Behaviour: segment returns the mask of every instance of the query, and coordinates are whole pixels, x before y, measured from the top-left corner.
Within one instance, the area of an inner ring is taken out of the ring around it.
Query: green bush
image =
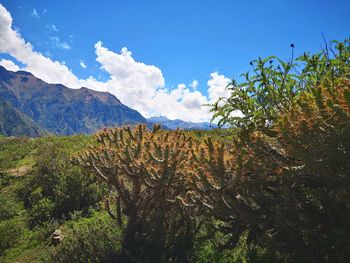
[[[108,215],[101,217],[95,215],[94,217],[82,219],[76,223],[74,223],[70,230],[63,232],[64,237],[62,242],[52,250],[51,258],[54,262],[63,263],[84,263],[88,262],[93,263],[102,263],[115,262],[120,249],[120,242],[119,238],[121,234],[119,229],[116,224],[109,219]]]
[[[15,244],[16,244],[20,236],[22,226],[21,225],[18,221],[19,220],[12,219],[10,220],[0,221],[0,256],[2,256],[3,255],[5,250],[11,247]]]
[[[327,83],[327,88],[332,92],[337,92],[332,89],[336,86],[339,79],[350,77],[350,38],[343,41],[333,41],[319,52],[314,54],[305,53],[295,60],[293,52],[295,44],[291,44],[292,50],[292,57],[287,61],[271,56],[264,59],[260,58],[251,62],[252,71],[241,75],[244,81],[240,82],[233,80],[231,84],[226,87],[232,92],[228,98],[220,98],[216,103],[212,104],[213,119],[217,119],[220,125],[229,125],[244,131],[254,131],[259,130],[270,134],[273,132],[270,128],[280,114],[287,113],[289,109],[303,92],[309,92],[313,93],[321,83]]]
[[[11,177],[6,173],[0,172],[0,186],[1,188],[10,185],[11,181]]]
[[[67,150],[68,146],[64,143],[48,137],[37,150],[36,159],[36,164],[32,173],[31,178],[27,183],[21,194],[25,200],[26,207],[30,209],[30,221],[32,227],[51,219],[57,219],[59,220],[69,218],[70,213],[77,211],[81,211],[86,214],[90,207],[97,207],[104,193],[104,187],[97,183],[97,179],[79,167],[71,164]]]
[[[11,138],[13,137],[10,138],[2,138],[0,141],[0,171],[6,169],[15,167],[21,160],[28,156],[31,151],[35,148],[35,140],[24,137]]]
[[[17,209],[17,205],[14,201],[7,198],[3,198],[0,203],[0,221],[6,220],[10,219],[16,215],[18,211]]]
[[[33,227],[37,225],[41,225],[45,222],[51,221],[52,217],[54,208],[54,204],[51,200],[47,198],[43,198],[34,205],[31,209],[29,213],[30,220],[29,221],[30,225]]]

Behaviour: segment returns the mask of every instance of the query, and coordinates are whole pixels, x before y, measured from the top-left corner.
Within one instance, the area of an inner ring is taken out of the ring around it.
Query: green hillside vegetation
[[[164,131],[155,125],[152,131],[141,125],[131,129],[127,127],[102,130],[93,136],[84,136],[28,138],[0,138],[0,262],[248,262],[349,262],[350,258],[350,161],[350,40],[330,43],[317,54],[305,54],[296,59],[292,58],[286,62],[274,57],[252,61],[253,72],[243,75],[245,82],[234,82],[229,86],[233,95],[212,106],[212,110],[220,125],[230,125],[232,129],[207,131]],[[51,242],[51,234],[58,229],[62,231],[63,239],[56,245]],[[245,114],[241,117],[231,114],[238,110]]]
[[[37,137],[42,136],[50,134],[38,125],[31,119],[19,111],[15,108],[8,102],[0,99],[0,134],[7,136],[26,136]]]

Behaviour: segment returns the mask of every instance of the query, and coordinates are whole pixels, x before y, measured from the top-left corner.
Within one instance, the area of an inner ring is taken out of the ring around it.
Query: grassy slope
[[[59,142],[66,146],[67,155],[82,150],[91,140],[91,136],[81,136],[60,137],[26,138],[10,138],[0,137],[0,198],[1,202],[0,209],[0,215],[4,215],[0,220],[0,231],[5,229],[14,230],[12,238],[8,242],[13,243],[10,249],[5,250],[2,256],[0,250],[0,262],[40,262],[45,260],[49,248],[47,234],[51,229],[40,228],[32,230],[28,226],[28,213],[19,195],[28,177],[31,176],[31,167],[35,166],[35,156],[39,146],[45,142]],[[22,167],[26,167],[23,173]]]
[[[48,256],[53,247],[49,245],[50,235],[55,229],[53,225],[50,225],[32,229],[27,225],[30,218],[27,210],[20,195],[21,191],[28,182],[29,178],[35,176],[36,157],[39,147],[45,143],[49,143],[63,145],[67,155],[70,155],[82,150],[88,145],[94,143],[93,137],[85,135],[69,136],[51,136],[39,138],[29,138],[23,137],[11,138],[7,138],[0,135],[0,200],[2,200],[0,207],[0,236],[1,234],[1,228],[15,233],[11,238],[10,248],[0,252],[0,262],[49,262]],[[232,262],[232,258],[240,258],[236,251],[229,252],[227,256],[212,253],[212,246],[209,242],[208,244],[198,244],[197,249],[198,253],[195,262],[212,262],[212,260],[219,262]],[[59,227],[67,237],[79,225],[98,222],[101,220],[106,221],[111,220],[105,211],[94,211],[90,218],[83,218],[79,217],[65,222]],[[188,131],[191,135],[200,139],[204,139],[210,137],[218,139],[222,139],[223,135],[227,135],[225,131],[217,130],[212,131]],[[7,219],[2,218],[1,214],[10,214]],[[12,211],[7,211],[10,207]],[[1,246],[1,236],[0,238],[0,248]]]

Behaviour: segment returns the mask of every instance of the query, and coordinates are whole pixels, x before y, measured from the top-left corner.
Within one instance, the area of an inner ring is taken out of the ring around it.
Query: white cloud
[[[40,17],[36,9],[34,7],[31,13],[32,16],[36,18],[40,18]]]
[[[71,47],[68,43],[64,42],[63,42],[59,45],[64,49],[71,49]]]
[[[207,82],[208,87],[208,96],[210,101],[212,102],[216,101],[221,97],[228,97],[230,93],[227,87],[231,80],[223,75],[221,75],[217,72],[214,72],[209,75],[211,75],[211,79]]]
[[[0,4],[0,53],[5,53],[10,55],[20,62],[25,65],[24,69],[31,72],[38,77],[51,83],[61,83],[70,87],[77,88],[78,80],[76,76],[64,65],[58,61],[54,61],[38,52],[34,51],[32,45],[24,40],[18,32],[12,29],[12,18],[9,12]]]
[[[124,47],[119,54],[113,52],[102,46],[102,42],[98,41],[95,46],[97,56],[96,60],[101,64],[101,68],[110,74],[110,79],[106,84],[105,82],[108,91],[118,96],[118,98],[129,106],[136,109],[146,116],[150,106],[150,101],[156,94],[158,88],[164,87],[165,83],[161,70],[153,65],[147,65],[141,62],[136,62],[133,58],[131,52]]]
[[[57,27],[53,24],[49,24],[51,25],[47,25],[46,27],[51,30],[57,32],[59,31]]]
[[[113,52],[104,46],[100,40],[95,45],[96,60],[101,64],[100,68],[109,74],[109,79],[106,81],[100,81],[91,76],[86,79],[79,79],[63,62],[55,61],[48,57],[34,50],[33,46],[24,40],[18,31],[14,30],[12,24],[12,18],[9,12],[0,4],[0,53],[5,53],[11,56],[24,65],[23,70],[29,71],[38,77],[49,83],[61,83],[71,88],[79,88],[83,86],[100,91],[107,91],[117,96],[126,105],[137,110],[146,117],[158,115],[163,115],[171,119],[182,119],[186,121],[206,121],[210,119],[209,108],[201,105],[212,102],[222,96],[228,95],[228,91],[225,88],[229,82],[228,78],[216,72],[211,74],[211,78],[208,82],[208,96],[203,95],[200,91],[196,90],[199,81],[194,80],[187,89],[186,84],[180,84],[175,88],[170,89],[166,87],[164,78],[161,70],[155,66],[136,61],[132,56],[132,52],[125,47],[121,49],[120,53]],[[13,69],[15,65],[2,60],[4,65]],[[52,40],[54,44],[64,43],[58,38]],[[61,48],[70,48],[67,46],[61,46]]]
[[[197,80],[193,80],[191,84],[189,86],[193,88],[194,89],[196,89],[198,87],[199,83]]]
[[[66,50],[70,50],[71,48],[71,47],[68,43],[64,42],[61,41],[60,38],[56,37],[50,37],[50,40],[55,47]]]
[[[19,70],[20,70],[19,66],[14,63],[13,61],[5,59],[1,59],[3,60],[0,60],[0,65],[11,71],[15,71],[15,72]]]
[[[80,66],[85,69],[87,68],[86,63],[85,65],[84,61],[80,60]]]

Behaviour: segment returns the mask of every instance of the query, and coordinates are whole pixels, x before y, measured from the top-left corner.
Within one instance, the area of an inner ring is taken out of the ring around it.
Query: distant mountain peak
[[[15,73],[18,74],[19,74],[27,76],[35,76],[31,73],[26,71],[20,70]]]
[[[60,135],[67,135],[81,133],[93,133],[104,127],[114,127],[126,125],[135,125],[139,123],[148,123],[146,119],[138,112],[126,106],[115,96],[107,92],[100,92],[83,87],[79,89],[71,89],[61,84],[50,84],[43,81],[26,71],[20,71],[14,72],[6,70],[4,67],[0,66],[0,99],[8,102],[13,107],[29,119],[38,126],[52,133]],[[5,108],[7,104],[3,104]]]
[[[159,117],[154,117],[148,118],[148,121],[152,123],[159,124],[163,125],[170,129],[174,130],[178,128],[186,130],[209,130],[214,128],[218,128],[216,124],[212,124],[208,122],[188,122],[178,119],[171,120],[164,116],[157,116]]]

